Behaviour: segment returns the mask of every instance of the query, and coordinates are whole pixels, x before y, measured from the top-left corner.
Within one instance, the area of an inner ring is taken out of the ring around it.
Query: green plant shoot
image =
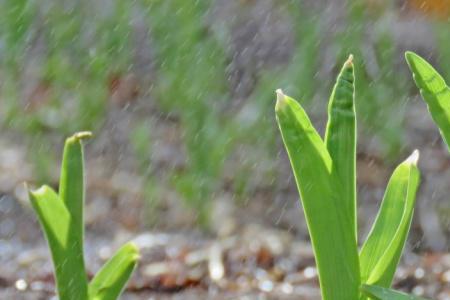
[[[414,80],[422,96],[425,101],[433,119],[437,125],[444,140],[448,147],[450,147],[450,90],[442,76],[425,60],[413,52],[406,52],[405,56],[410,69],[412,71]]]
[[[354,233],[354,224],[351,220],[353,214],[347,209],[351,206],[346,203],[341,203],[342,186],[329,178],[339,179],[334,167],[332,158],[323,141],[314,128],[302,107],[294,100],[278,90],[277,95],[276,113],[283,140],[287,149],[300,193],[305,214],[314,250],[322,292],[323,300],[358,299],[360,281],[357,245]],[[339,126],[328,126],[329,135],[336,134],[333,130]],[[347,68],[353,68],[350,60],[344,67],[344,73],[347,73]],[[337,154],[339,147],[332,147]],[[339,86],[335,95],[340,95]],[[330,137],[329,144],[336,140]],[[333,101],[337,106],[341,101]],[[339,124],[339,119],[334,121]],[[338,85],[344,81],[338,81]],[[332,107],[329,111],[335,111]],[[303,156],[308,156],[304,160]]]
[[[84,230],[83,219],[84,195],[84,173],[82,140],[91,136],[91,132],[79,132],[66,140],[64,150],[58,195],[51,187],[45,185],[38,189],[29,192],[30,200],[41,224],[51,252],[58,294],[60,300],[78,300],[82,299],[97,300],[114,300],[119,296],[137,263],[139,256],[138,248],[132,243],[126,244],[110,259],[89,284],[85,268],[83,249]]]
[[[389,289],[409,231],[414,209],[416,191],[419,184],[419,171],[417,167],[418,154],[417,150],[396,168],[390,180],[377,218],[370,233],[359,254],[357,245],[356,198],[356,129],[354,75],[352,56],[351,55],[342,68],[332,92],[328,109],[328,122],[324,140],[320,136],[299,103],[277,90],[276,116],[284,143],[289,157],[301,199],[318,269],[322,300],[345,300],[370,299],[392,300],[391,295],[400,295]],[[390,292],[378,293],[379,289]]]
[[[371,231],[362,247],[360,254],[361,276],[364,283],[375,284],[385,287],[390,286],[406,240],[413,214],[414,209],[416,188],[419,184],[419,172],[416,166],[419,152],[416,150],[407,160],[396,168],[388,184],[380,210]]]
[[[380,300],[427,300],[425,299],[417,296],[413,296],[403,293],[386,288],[381,287],[377,286],[363,285],[362,288],[363,293],[373,299]]]
[[[350,56],[348,60],[343,67],[332,92],[328,107],[328,112],[329,118],[325,135],[325,144],[333,162],[333,171],[338,177],[342,179],[342,200],[349,214],[350,226],[355,231],[355,238],[357,238],[356,213],[356,117],[354,103],[354,83],[353,56]]]
[[[442,76],[424,59],[415,53],[409,51],[405,53],[406,61],[412,73],[416,85],[419,89],[422,96],[434,121],[439,129],[440,133],[450,153],[450,89]],[[407,299],[398,297],[397,299]]]

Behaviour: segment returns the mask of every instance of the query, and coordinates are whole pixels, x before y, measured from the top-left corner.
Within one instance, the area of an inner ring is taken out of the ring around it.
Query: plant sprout
[[[139,253],[135,244],[131,243],[125,244],[103,267],[88,284],[88,280],[85,268],[83,250],[84,228],[83,214],[84,202],[84,180],[83,151],[82,140],[91,136],[91,132],[79,132],[68,138],[65,143],[58,194],[50,187],[45,185],[38,189],[29,192],[30,199],[45,235],[51,252],[59,298],[61,300],[113,300],[118,298],[124,288],[138,261]]]
[[[414,81],[419,89],[421,94],[427,105],[429,111],[434,121],[437,125],[444,140],[447,146],[450,147],[450,90],[442,76],[427,62],[423,58],[412,52],[406,52],[405,56],[408,64],[413,74]]]
[[[416,191],[419,184],[419,172],[417,164],[419,154],[417,150],[395,169],[390,179],[377,217],[369,234],[360,251],[357,245],[356,198],[356,121],[354,101],[354,73],[351,55],[344,65],[338,77],[329,101],[327,126],[324,141],[320,136],[299,103],[277,90],[276,116],[284,143],[287,150],[301,199],[318,269],[322,300],[350,300],[377,299],[381,300],[404,299],[423,299],[418,297],[403,294],[390,289],[395,271],[405,244],[410,227],[414,209]]]

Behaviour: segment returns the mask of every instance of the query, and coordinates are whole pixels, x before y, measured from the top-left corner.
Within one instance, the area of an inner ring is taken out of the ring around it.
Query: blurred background
[[[450,0],[194,0],[76,0],[0,0],[0,299],[54,299],[49,253],[35,217],[31,210],[23,182],[35,187],[46,182],[57,188],[62,147],[66,137],[79,130],[92,130],[94,135],[85,148],[87,180],[86,215],[86,248],[89,272],[94,272],[119,244],[133,238],[143,250],[142,262],[122,299],[319,299],[317,277],[306,228],[291,170],[277,130],[274,116],[275,88],[281,88],[304,105],[319,131],[324,131],[328,98],[338,71],[350,52],[355,56],[358,123],[358,191],[360,236],[365,237],[374,219],[392,169],[417,147],[421,152],[422,185],[419,192],[415,217],[407,248],[396,278],[396,288],[438,300],[450,299],[450,156],[415,87],[403,57],[404,50],[414,50],[429,60],[450,81]]]

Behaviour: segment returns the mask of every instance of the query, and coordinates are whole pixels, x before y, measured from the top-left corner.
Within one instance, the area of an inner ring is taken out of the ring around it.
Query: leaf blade
[[[74,226],[74,230],[78,230],[81,235],[78,239],[82,247],[82,235],[84,231],[84,220],[83,216],[84,196],[84,163],[82,139],[92,136],[90,132],[79,132],[66,139],[64,148],[59,186],[59,196],[65,204],[72,217]]]
[[[338,76],[329,101],[328,110],[328,121],[325,136],[325,144],[333,162],[333,171],[336,175],[337,180],[339,180],[342,186],[342,200],[347,207],[349,218],[356,238],[357,238],[356,205],[356,118],[354,102],[354,79],[353,56],[351,55],[344,64]]]
[[[362,285],[361,289],[364,294],[377,300],[427,300],[427,299],[420,297],[406,294],[401,292],[386,288],[378,286],[372,285]]]
[[[139,257],[139,251],[136,245],[130,242],[121,247],[105,264],[97,273],[90,283],[89,286],[89,294],[93,300],[112,300],[117,299],[122,292],[131,275],[137,264]]]
[[[437,125],[444,140],[449,150],[450,144],[450,89],[441,75],[425,60],[417,54],[407,51],[405,55],[408,65],[413,75],[414,81],[427,105],[429,111],[434,121]]]
[[[359,293],[359,267],[356,240],[349,221],[345,216],[346,208],[340,206],[338,190],[331,175],[332,161],[324,143],[311,123],[307,115],[297,101],[284,95],[281,91],[277,91],[278,97],[276,108],[276,116],[281,133],[291,164],[300,194],[313,247],[318,270],[323,300],[347,300],[358,299]]]
[[[79,132],[66,139],[64,147],[59,186],[59,196],[61,200],[65,205],[70,215],[71,219],[69,230],[68,246],[71,250],[66,258],[68,263],[78,266],[73,280],[81,281],[83,289],[78,292],[84,295],[88,295],[88,281],[86,273],[84,258],[84,218],[83,214],[84,202],[84,161],[82,140],[91,136],[91,132]],[[74,297],[81,298],[76,293]],[[70,268],[65,271],[71,273]]]
[[[360,261],[361,279],[363,283],[376,284],[387,288],[391,285],[394,274],[407,238],[414,210],[415,197],[419,182],[420,173],[417,167],[418,154],[417,149],[412,155],[395,169],[390,179],[378,214],[371,230],[367,238],[360,251]]]
[[[29,191],[29,195],[31,202],[40,222],[48,243],[52,257],[53,266],[54,268],[58,293],[61,300],[66,300],[87,299],[87,278],[83,264],[79,264],[79,257],[83,255],[75,248],[71,247],[71,232],[70,228],[72,221],[70,214],[66,207],[57,194],[49,186],[44,186],[34,191]]]

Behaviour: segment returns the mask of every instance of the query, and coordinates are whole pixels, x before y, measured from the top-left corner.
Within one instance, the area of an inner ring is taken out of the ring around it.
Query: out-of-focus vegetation
[[[276,169],[271,161],[277,155],[275,125],[272,115],[273,91],[280,86],[306,106],[324,108],[331,82],[323,78],[338,71],[333,62],[342,60],[351,52],[355,57],[358,97],[359,129],[366,136],[377,136],[381,142],[381,149],[394,160],[403,150],[403,116],[407,92],[413,86],[406,73],[398,72],[395,67],[400,52],[389,22],[378,22],[400,8],[388,1],[349,1],[343,6],[345,22],[330,30],[318,7],[306,1],[294,0],[274,1],[272,9],[278,13],[277,22],[286,22],[291,30],[283,34],[292,35],[292,43],[279,48],[291,48],[284,59],[255,69],[252,74],[254,81],[243,98],[250,106],[233,107],[234,88],[230,81],[230,63],[235,56],[232,33],[240,24],[232,15],[218,26],[213,12],[219,1],[148,0],[66,1],[0,0],[0,95],[3,104],[0,113],[3,130],[18,133],[29,146],[39,181],[48,180],[52,175],[52,168],[47,153],[52,150],[43,140],[64,136],[74,131],[91,130],[95,133],[104,130],[111,107],[118,104],[111,100],[116,87],[138,68],[143,68],[134,57],[142,42],[150,45],[149,58],[152,64],[143,67],[150,79],[144,80],[138,76],[140,101],[150,104],[162,120],[173,120],[179,129],[184,157],[182,167],[169,170],[164,177],[149,167],[155,128],[159,122],[151,122],[141,115],[130,126],[129,139],[146,182],[145,196],[151,201],[159,200],[159,185],[174,189],[187,205],[199,211],[201,223],[208,223],[206,214],[212,199],[224,188],[231,188],[233,193],[244,200],[249,190],[249,182],[254,179],[253,165],[268,161],[267,181],[275,180]],[[445,59],[450,39],[447,34],[448,22],[441,18],[434,21],[438,51]],[[227,164],[237,152],[244,150],[248,159],[242,159],[229,170]],[[140,17],[147,33],[145,37],[135,34],[137,21]],[[254,1],[238,1],[239,10],[249,10]],[[231,182],[224,183],[224,172],[234,173]],[[323,60],[324,56],[333,58],[323,72]],[[133,103],[119,101],[122,108]],[[422,7],[413,1],[411,7]]]
[[[207,219],[209,199],[216,190],[223,166],[227,158],[234,137],[233,124],[222,112],[225,108],[229,94],[227,90],[226,69],[226,56],[223,49],[215,37],[209,32],[204,20],[211,7],[211,1],[198,1],[194,3],[182,0],[156,1],[146,1],[147,7],[147,18],[155,46],[157,71],[158,76],[153,91],[163,113],[174,115],[180,122],[186,153],[186,168],[182,170],[174,170],[170,176],[174,187],[189,205],[198,210],[200,223],[206,223]],[[170,22],[166,19],[170,15]]]

